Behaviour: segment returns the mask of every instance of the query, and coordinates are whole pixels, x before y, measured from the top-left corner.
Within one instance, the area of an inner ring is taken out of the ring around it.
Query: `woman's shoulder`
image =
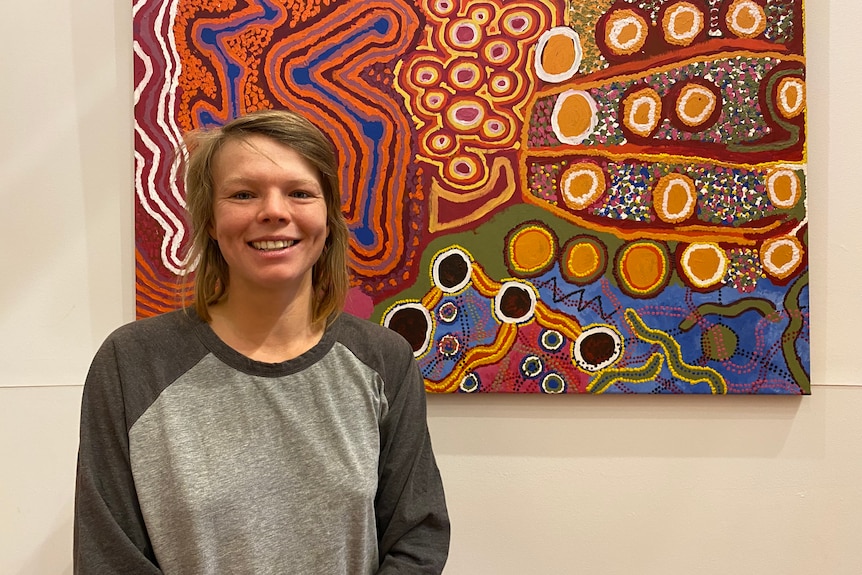
[[[117,328],[106,338],[105,343],[120,347],[133,346],[141,350],[150,347],[164,348],[179,344],[183,341],[188,340],[201,321],[193,311],[182,309],[132,321]]]
[[[339,325],[339,331],[343,334],[347,333],[355,337],[363,337],[377,343],[383,343],[400,347],[408,345],[406,340],[398,333],[384,326],[366,319],[358,317],[347,312],[343,312],[339,317],[337,321]]]
[[[388,362],[413,359],[413,350],[410,344],[398,333],[377,323],[344,312],[339,317],[334,325],[337,340],[350,349],[361,358],[373,363]]]
[[[148,377],[155,370],[163,374],[181,374],[199,362],[208,352],[198,333],[201,325],[206,326],[193,312],[180,310],[134,321],[119,327],[107,337],[94,357],[93,366],[111,365],[127,374],[136,373],[136,377]]]

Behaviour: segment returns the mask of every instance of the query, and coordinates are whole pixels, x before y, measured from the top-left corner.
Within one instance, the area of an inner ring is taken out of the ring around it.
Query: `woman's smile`
[[[248,243],[254,248],[260,251],[273,251],[285,249],[297,244],[299,240],[266,240],[264,241],[255,241]]]
[[[239,289],[292,289],[310,296],[312,268],[322,253],[328,233],[326,205],[319,174],[316,168],[294,150],[265,136],[254,135],[228,141],[215,157],[213,168],[214,202],[214,222],[211,233],[228,265],[231,291]]]

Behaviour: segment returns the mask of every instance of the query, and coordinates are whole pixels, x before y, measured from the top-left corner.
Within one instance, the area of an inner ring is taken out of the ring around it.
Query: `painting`
[[[134,1],[136,281],[139,318],[177,308],[189,238],[176,152],[187,129],[217,126],[242,113],[263,108],[287,108],[306,114],[330,137],[340,156],[343,208],[351,231],[348,311],[396,330],[411,344],[430,393],[737,394],[810,394],[804,28],[801,0],[138,0]]]

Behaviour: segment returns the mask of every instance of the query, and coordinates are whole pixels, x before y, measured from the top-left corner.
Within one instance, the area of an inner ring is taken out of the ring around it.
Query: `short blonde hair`
[[[225,143],[255,135],[266,136],[294,150],[317,168],[325,196],[329,234],[321,256],[312,268],[312,321],[316,323],[323,320],[329,325],[343,309],[349,285],[347,258],[349,232],[341,208],[341,194],[335,150],[329,139],[309,120],[294,112],[283,110],[261,110],[236,118],[220,128],[193,131],[185,135],[185,187],[187,210],[190,217],[193,236],[185,271],[188,276],[196,262],[194,285],[194,306],[198,316],[210,322],[209,307],[225,297],[229,289],[229,269],[217,243],[209,234],[214,222],[214,187],[212,176],[214,159]]]

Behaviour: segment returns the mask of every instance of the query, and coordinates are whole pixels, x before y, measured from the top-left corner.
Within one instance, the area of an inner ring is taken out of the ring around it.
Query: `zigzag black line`
[[[597,312],[603,320],[608,321],[618,310],[614,309],[608,313],[603,310],[602,296],[598,295],[584,302],[584,288],[578,288],[573,291],[564,294],[558,287],[556,277],[551,277],[549,280],[536,283],[537,287],[549,289],[553,295],[553,303],[559,303],[564,302],[574,304],[580,312],[594,304]],[[577,302],[566,302],[566,301],[574,298],[577,297]]]

